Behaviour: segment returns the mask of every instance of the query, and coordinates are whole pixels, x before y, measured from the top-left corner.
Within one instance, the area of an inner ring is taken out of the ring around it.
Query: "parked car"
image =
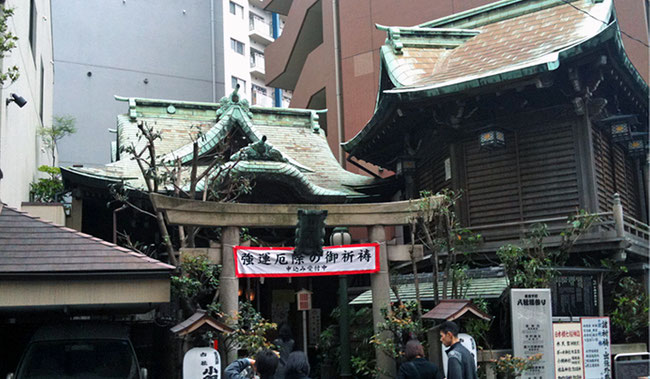
[[[68,323],[41,327],[35,333],[23,354],[15,374],[11,373],[7,375],[7,379],[108,379],[147,379],[147,369],[139,367],[136,355],[128,336],[127,327],[116,325],[85,323]]]

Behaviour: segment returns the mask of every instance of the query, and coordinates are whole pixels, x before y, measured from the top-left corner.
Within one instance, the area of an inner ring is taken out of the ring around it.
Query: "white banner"
[[[555,379],[580,379],[584,378],[584,372],[582,354],[582,335],[580,323],[554,323],[553,328],[555,352]]]
[[[324,247],[322,256],[294,255],[292,247],[247,247],[237,246],[233,247],[236,272],[236,277],[285,277],[308,276],[344,275],[374,273],[379,271],[379,243],[348,245]]]
[[[583,346],[584,378],[589,379],[612,379],[610,339],[610,322],[609,317],[582,317],[581,321]]]

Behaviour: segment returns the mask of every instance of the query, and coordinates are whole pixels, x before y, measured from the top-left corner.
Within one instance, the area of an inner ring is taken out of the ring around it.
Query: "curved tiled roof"
[[[363,129],[343,146],[344,150],[357,157],[361,150],[372,148],[365,144],[374,138],[378,128],[384,128],[385,120],[400,103],[459,93],[504,82],[533,77],[538,74],[556,70],[568,60],[606,43],[611,43],[613,58],[629,78],[638,97],[647,99],[648,87],[627,57],[622,44],[615,16],[612,0],[504,0],[413,27],[379,27],[387,32],[388,37],[381,49],[382,69],[388,78],[380,87],[387,88],[379,93],[375,114]]]
[[[249,107],[246,100],[232,101],[232,97],[224,99],[218,104],[178,102],[167,100],[117,98],[129,101],[130,111],[128,115],[118,116],[119,143],[123,146],[133,145],[140,151],[145,145],[145,141],[138,138],[137,122],[144,121],[160,133],[161,139],[156,142],[157,153],[166,161],[174,161],[179,158],[185,163],[192,161],[192,140],[197,139],[199,143],[199,156],[209,153],[211,149],[226,138],[233,129],[238,128],[249,141],[256,142],[266,136],[269,143],[278,150],[288,162],[284,168],[272,171],[265,162],[248,162],[241,168],[252,175],[257,168],[260,174],[286,176],[288,180],[297,180],[307,197],[324,201],[342,202],[348,197],[362,197],[351,187],[371,184],[375,179],[349,172],[341,167],[331,151],[326,138],[318,123],[319,111],[296,109]],[[101,167],[62,168],[64,179],[78,180],[79,176],[111,182],[123,180],[128,185],[135,188],[144,188],[145,184],[137,162],[124,155],[120,160]]]

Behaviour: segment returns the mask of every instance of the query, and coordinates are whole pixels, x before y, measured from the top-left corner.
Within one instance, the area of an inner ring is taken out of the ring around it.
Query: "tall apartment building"
[[[55,115],[73,115],[77,120],[78,132],[60,142],[61,165],[102,165],[110,161],[114,153],[110,147],[115,138],[109,129],[115,129],[117,115],[123,112],[123,104],[114,100],[114,95],[206,102],[214,102],[227,95],[237,83],[253,105],[274,106],[275,90],[265,85],[264,48],[273,41],[273,14],[262,9],[260,0],[112,0],[52,0],[54,48],[54,65],[56,72],[54,111]],[[278,104],[289,105],[284,93]]]
[[[494,2],[494,0],[412,0],[405,2],[390,0],[264,0],[264,9],[286,16],[286,26],[281,37],[271,44],[266,51],[266,83],[271,86],[292,90],[291,108],[328,109],[327,117],[321,117],[322,127],[327,133],[327,137],[331,148],[342,164],[346,164],[346,156],[340,147],[340,143],[351,139],[364,127],[374,111],[380,76],[380,49],[386,38],[386,32],[377,29],[375,24],[412,26]],[[624,32],[623,39],[627,53],[641,75],[648,81],[648,1],[615,0],[617,17]],[[354,171],[358,169],[347,164],[347,169]],[[370,168],[376,173],[376,168]]]
[[[15,48],[0,60],[0,68],[3,72],[10,67],[17,66],[20,76],[13,84],[5,83],[0,89],[0,168],[2,175],[0,182],[0,201],[14,208],[21,208],[21,202],[29,200],[29,184],[38,177],[37,168],[41,165],[50,164],[49,155],[42,150],[41,141],[37,133],[38,128],[51,126],[53,82],[52,47],[50,11],[50,0],[7,0],[0,2],[0,7],[14,9],[14,15],[8,21],[8,30],[18,37]]]

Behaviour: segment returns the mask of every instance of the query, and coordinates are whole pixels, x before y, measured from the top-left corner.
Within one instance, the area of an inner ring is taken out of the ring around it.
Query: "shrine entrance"
[[[220,282],[220,301],[223,311],[234,316],[238,313],[239,283],[238,272],[245,270],[240,259],[238,267],[235,259],[237,251],[241,254],[251,253],[247,248],[240,248],[240,227],[255,228],[259,227],[274,228],[294,228],[298,221],[298,210],[326,210],[328,215],[326,221],[327,227],[368,227],[369,245],[356,253],[367,254],[372,249],[377,253],[369,255],[375,259],[376,267],[364,266],[358,269],[353,268],[349,273],[366,269],[371,271],[372,305],[373,323],[376,333],[378,324],[383,321],[382,311],[390,309],[390,288],[388,264],[389,260],[407,260],[409,246],[401,245],[387,245],[385,227],[390,226],[408,225],[415,205],[408,201],[384,203],[350,204],[250,204],[205,202],[194,200],[182,199],[153,194],[150,199],[156,210],[163,212],[169,224],[189,226],[222,227],[220,260],[222,267]],[[384,372],[395,373],[395,364],[393,360],[376,347],[377,366]],[[289,276],[277,273],[277,277],[289,277],[293,274],[303,274],[308,277],[307,268],[301,272],[303,266],[297,264],[292,266]],[[322,276],[329,267],[331,262],[320,266],[318,273],[312,266],[313,276]],[[227,361],[231,362],[237,358],[236,351],[228,352]],[[338,266],[331,275],[343,275],[344,266]],[[437,198],[431,197],[432,205],[437,204]],[[274,254],[273,259],[280,259],[278,254]],[[360,263],[368,263],[363,259],[359,259]]]

